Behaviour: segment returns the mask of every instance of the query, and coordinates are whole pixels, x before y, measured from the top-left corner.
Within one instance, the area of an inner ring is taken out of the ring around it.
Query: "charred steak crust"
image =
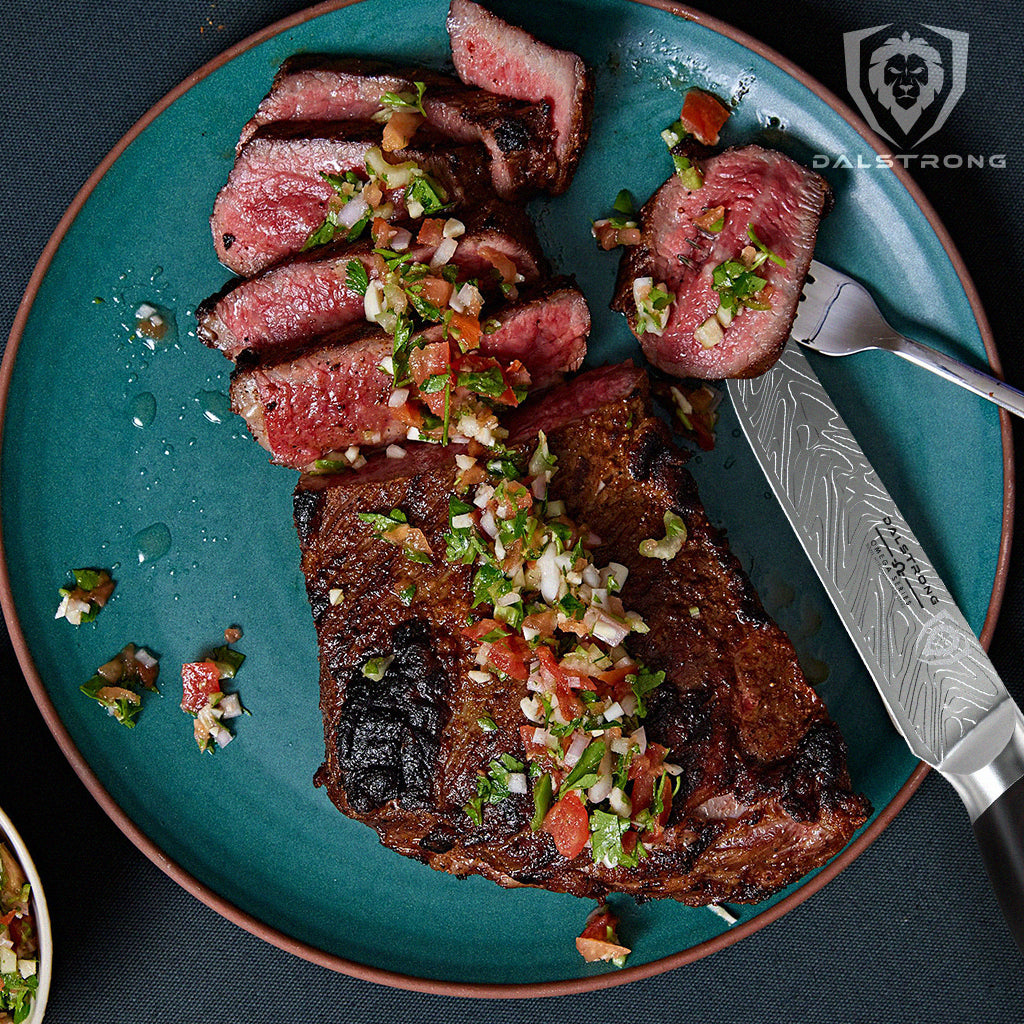
[[[577,405],[576,419],[555,418],[547,438],[559,461],[551,492],[603,539],[596,558],[621,561],[631,569],[622,600],[646,619],[651,632],[631,645],[633,655],[668,676],[650,698],[646,729],[683,769],[664,838],[635,869],[594,864],[588,849],[570,862],[559,856],[549,835],[531,831],[532,798],[518,794],[485,809],[482,826],[474,826],[462,808],[475,792],[476,777],[502,752],[522,760],[520,683],[504,681],[495,689],[471,682],[472,646],[459,632],[471,607],[470,570],[435,556],[429,564],[411,564],[397,547],[376,541],[356,515],[400,508],[442,553],[458,448],[424,452],[411,467],[371,463],[362,477],[302,478],[295,494],[295,512],[306,579],[321,646],[321,701],[327,756],[315,779],[343,812],[376,828],[384,845],[456,875],[479,873],[505,886],[532,885],[592,898],[621,890],[641,899],[668,896],[690,904],[759,901],[824,863],[842,848],[871,811],[866,799],[851,792],[844,743],[822,702],[803,679],[791,643],[766,613],[738,563],[704,513],[682,455],[650,412],[645,383],[634,370],[619,374],[619,396],[596,409],[587,406],[587,385],[607,391],[608,370],[592,372],[551,393],[552,408]],[[640,538],[661,535],[667,508],[684,518],[689,536],[679,556],[668,562],[638,555]],[[395,654],[379,685],[360,677],[368,658]],[[379,694],[379,717],[359,734],[370,694]],[[476,722],[481,715],[492,716],[498,730],[484,733]],[[412,582],[417,594],[407,607],[397,595]]]

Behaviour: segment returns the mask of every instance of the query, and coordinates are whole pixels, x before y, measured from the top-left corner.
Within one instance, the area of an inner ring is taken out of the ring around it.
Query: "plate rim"
[[[71,738],[36,669],[15,608],[3,537],[0,529],[0,600],[14,651],[35,702],[66,760],[97,802],[126,837],[162,872],[214,911],[264,941],[315,964],[360,979],[410,991],[475,998],[531,998],[600,990],[657,975],[710,955],[771,924],[814,894],[859,856],[891,822],[926,776],[930,768],[921,761],[872,823],[825,866],[793,892],[751,920],[675,954],[613,973],[538,983],[477,983],[419,977],[353,961],[298,940],[235,906],[173,861],[136,825],[103,786]],[[20,341],[37,293],[67,232],[100,181],[146,127],[201,80],[250,49],[298,25],[355,4],[363,0],[326,0],[274,22],[234,44],[191,73],[139,118],[114,145],[77,192],[43,248],[18,306],[0,368],[0,452],[10,385]],[[813,92],[880,155],[891,151],[856,112],[793,61],[727,22],[672,0],[621,0],[667,12],[731,40],[763,58]],[[925,218],[945,252],[963,288],[992,370],[1001,376],[1001,366],[993,335],[974,283],[948,231],[921,190],[897,160],[885,169],[895,174]],[[1003,465],[1003,510],[995,576],[980,640],[988,650],[1006,589],[1015,502],[1015,482],[1012,429],[1009,413],[999,410]]]

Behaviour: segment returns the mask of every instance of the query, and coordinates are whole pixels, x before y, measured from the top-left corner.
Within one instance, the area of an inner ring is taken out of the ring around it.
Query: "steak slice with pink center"
[[[548,103],[531,103],[473,88],[452,77],[422,68],[402,68],[376,61],[319,54],[301,54],[286,60],[276,75],[270,91],[243,130],[237,147],[239,151],[261,126],[282,121],[330,121],[369,120],[387,109],[380,100],[387,93],[416,97],[416,82],[425,85],[421,103],[426,122],[441,133],[459,142],[484,144],[489,154],[492,183],[497,194],[506,199],[522,198],[557,187],[560,176]]]
[[[301,251],[313,232],[323,224],[332,203],[338,201],[337,191],[323,175],[343,176],[349,171],[366,181],[366,156],[369,149],[380,146],[381,133],[378,125],[291,122],[271,125],[260,130],[241,150],[227,181],[217,195],[210,223],[217,256],[227,268],[242,276],[251,276],[282,258]],[[448,205],[455,208],[483,199],[491,186],[484,148],[423,136],[417,140],[417,145],[388,154],[387,162],[394,165],[412,160],[443,189]],[[406,217],[405,185],[384,191],[384,199],[394,205],[391,220]]]
[[[788,338],[813,251],[819,222],[831,195],[824,179],[782,154],[753,145],[727,150],[701,162],[704,186],[691,192],[675,174],[657,191],[640,212],[641,242],[623,252],[612,308],[624,313],[650,362],[674,376],[708,379],[755,376],[766,371],[777,359]],[[766,258],[753,272],[768,283],[749,300],[768,309],[749,308],[740,302],[731,323],[727,314],[716,317],[723,295],[713,287],[716,267],[762,255],[757,240],[785,265]],[[673,296],[664,328],[659,335],[639,313],[635,282],[649,279]],[[708,220],[720,211],[722,227]]]
[[[255,439],[271,453],[273,462],[302,470],[328,455],[356,446],[375,447],[406,439],[410,427],[422,418],[409,408],[421,397],[413,386],[404,398],[394,399],[391,374],[380,369],[393,354],[392,338],[375,325],[364,323],[349,326],[285,360],[242,360],[232,376],[230,391],[233,410],[244,418]],[[577,369],[585,357],[591,318],[582,293],[563,278],[544,286],[541,293],[496,313],[497,329],[482,336],[478,356],[491,357],[504,367],[520,362],[519,380],[536,390],[560,381],[564,373]],[[445,340],[444,329],[439,324],[417,333],[427,347]],[[468,397],[455,387],[452,400]]]
[[[373,256],[373,241],[366,240],[314,250],[273,266],[253,278],[230,281],[224,290],[201,303],[197,311],[197,335],[204,343],[233,359],[246,350],[259,354],[296,348],[315,338],[365,319],[363,294],[347,284],[348,266],[353,259],[363,264],[370,279],[380,279],[383,259]],[[496,253],[512,261],[526,283],[536,280],[545,264],[531,222],[520,208],[494,201],[483,205],[467,218],[466,231],[448,263],[458,268],[458,281],[477,279],[485,296],[497,291],[496,273],[485,253]],[[406,253],[413,262],[429,263],[436,249],[414,243]]]
[[[520,28],[510,25],[472,0],[451,0],[447,23],[455,69],[462,81],[493,93],[533,103],[549,103],[555,136],[554,151],[558,164],[558,179],[550,190],[557,195],[568,188],[589,135],[594,91],[593,77],[579,55],[549,46]]]

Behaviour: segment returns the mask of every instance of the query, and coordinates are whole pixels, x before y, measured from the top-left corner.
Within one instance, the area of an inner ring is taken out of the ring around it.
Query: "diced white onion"
[[[17,962],[18,972],[24,980],[36,974],[37,972],[38,961],[35,959],[23,958],[19,958]]]
[[[385,373],[390,376],[394,376],[394,366],[393,359],[390,355],[383,358],[379,364],[379,368]]]
[[[489,672],[477,670],[470,670],[467,674],[470,680],[479,683],[487,683],[491,682],[493,678]]]
[[[561,582],[561,576],[556,559],[554,544],[550,542],[536,562],[541,574],[540,589],[544,601],[549,604],[553,604],[558,598]]]
[[[400,388],[393,391],[388,400],[388,406],[391,408],[398,408],[404,405],[408,400],[410,392],[408,388]]]
[[[541,705],[539,701],[534,698],[525,697],[520,700],[520,706],[523,713],[528,720],[536,724],[543,722],[543,717],[541,713]]]
[[[455,253],[458,246],[458,241],[452,237],[445,237],[437,247],[430,261],[431,268],[435,269],[445,265],[450,262]]]
[[[457,238],[463,235],[466,229],[464,223],[455,218],[449,218],[443,226],[442,233],[445,238]]]
[[[644,727],[640,726],[630,734],[629,741],[638,745],[639,753],[642,754],[645,752],[647,744],[646,732]]]
[[[622,705],[616,701],[611,704],[603,713],[603,716],[606,721],[614,721],[622,718],[624,713]]]
[[[224,748],[231,742],[234,737],[232,733],[224,727],[220,727],[215,731],[211,731],[216,743],[219,748]]]
[[[483,297],[479,289],[472,284],[468,282],[460,287],[458,291],[453,293],[449,300],[449,304],[455,312],[475,314],[482,308]]]
[[[613,739],[610,744],[610,748],[613,753],[617,755],[624,755],[629,751],[630,741],[628,737],[620,736]]]
[[[465,529],[473,526],[473,516],[469,513],[465,513],[454,516],[451,521],[452,528],[457,529]]]
[[[524,794],[528,792],[526,776],[524,773],[514,772],[509,774],[507,781],[507,785],[510,793],[517,794]]]
[[[586,733],[579,732],[574,735],[569,747],[565,754],[564,760],[567,767],[574,767],[589,744],[590,738]]]
[[[495,607],[506,607],[522,602],[522,595],[515,591],[510,592],[510,593],[500,596],[495,603]]]
[[[480,526],[489,537],[494,538],[498,536],[498,527],[493,515],[489,509],[485,509],[480,518]]]
[[[623,714],[628,717],[633,715],[636,710],[636,697],[631,693],[622,696],[620,703],[622,708]]]
[[[558,500],[548,502],[547,510],[549,517],[556,518],[565,514],[566,509],[564,501]]]
[[[228,719],[238,717],[244,713],[238,695],[235,693],[225,695],[219,702],[218,707],[221,710],[223,718]]]
[[[399,227],[395,229],[390,242],[391,249],[398,252],[403,252],[407,250],[412,240],[412,236],[411,232],[404,228]]]
[[[144,648],[139,648],[135,651],[134,660],[145,668],[152,668],[156,666],[158,662],[149,651]]]
[[[378,316],[382,313],[384,308],[383,301],[383,288],[379,281],[370,281],[364,295],[364,313],[367,320],[372,322]]]
[[[613,811],[620,817],[625,818],[629,818],[632,812],[632,808],[630,799],[621,788],[615,787],[610,791],[609,798],[609,803]]]
[[[584,570],[582,576],[584,582],[591,588],[599,588],[602,582],[601,575],[596,566],[590,564]]]
[[[369,212],[369,204],[361,193],[354,196],[341,208],[336,217],[337,223],[346,228],[351,228]]]
[[[532,742],[538,745],[549,746],[553,739],[553,735],[548,728],[538,727],[533,730]]]
[[[386,447],[386,457],[390,459],[402,459],[407,455],[406,450],[398,445],[392,444]]]
[[[521,631],[524,639],[530,642],[536,639],[540,634],[540,630],[533,627],[524,626],[521,627]]]
[[[477,464],[477,460],[470,456],[464,454],[460,454],[455,456],[455,460],[458,468],[464,471],[472,468]]]
[[[332,606],[336,606],[342,602],[344,598],[344,594],[342,588],[334,588],[329,591],[329,599]]]
[[[613,776],[609,773],[601,776],[598,780],[587,792],[588,801],[595,804],[601,803],[610,793],[613,787]]]

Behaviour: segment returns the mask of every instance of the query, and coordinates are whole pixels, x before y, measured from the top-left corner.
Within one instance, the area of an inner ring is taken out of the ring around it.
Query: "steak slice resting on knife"
[[[759,901],[820,866],[843,847],[871,811],[866,800],[850,791],[845,744],[821,701],[802,676],[792,644],[767,614],[720,533],[709,524],[683,456],[651,413],[645,375],[628,364],[585,373],[509,414],[507,453],[474,459],[465,446],[420,446],[403,459],[373,458],[359,474],[301,477],[294,499],[302,562],[320,645],[320,685],[327,754],[315,778],[342,812],[375,828],[385,846],[455,875],[481,874],[504,886],[535,886],[592,898],[618,890],[642,899],[669,896],[691,905]],[[522,562],[539,536],[546,553]],[[528,603],[525,620],[513,616],[518,599]]]

